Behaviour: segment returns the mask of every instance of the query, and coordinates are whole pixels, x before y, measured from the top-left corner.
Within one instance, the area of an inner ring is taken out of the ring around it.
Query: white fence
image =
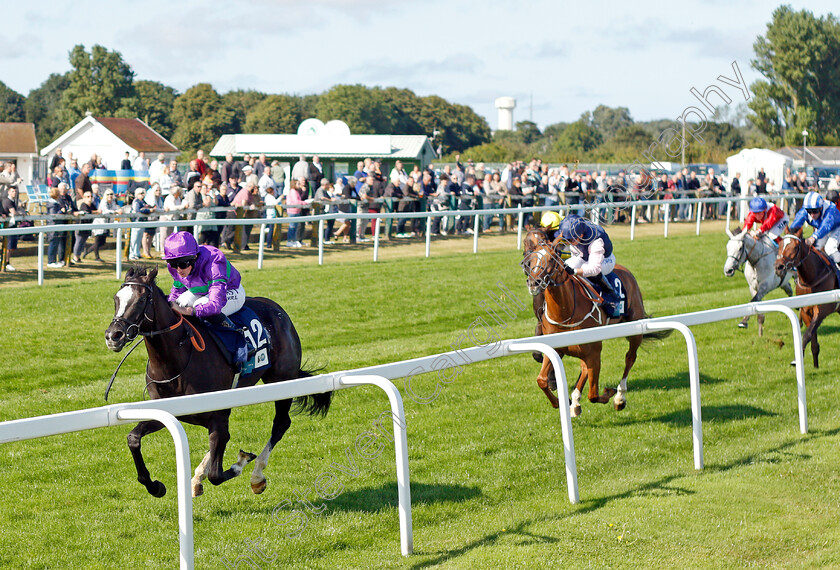
[[[144,228],[210,226],[259,226],[258,269],[262,269],[265,255],[265,229],[269,226],[297,223],[318,222],[318,261],[321,266],[324,261],[324,231],[326,221],[338,219],[372,220],[425,219],[425,257],[431,257],[432,223],[433,218],[460,217],[473,218],[473,254],[478,253],[481,219],[485,216],[517,215],[516,249],[521,249],[525,215],[550,211],[571,211],[586,210],[596,223],[610,211],[621,210],[630,212],[630,239],[635,240],[637,210],[661,207],[664,220],[663,237],[668,238],[672,209],[682,204],[695,205],[696,236],[700,234],[701,222],[704,218],[704,204],[726,204],[726,222],[728,227],[733,217],[732,205],[748,201],[751,197],[732,197],[657,200],[637,200],[625,202],[607,202],[573,205],[524,207],[480,210],[460,210],[394,213],[336,213],[294,217],[193,220],[94,223],[88,224],[59,224],[22,228],[0,229],[0,237],[12,235],[38,235],[38,284],[43,285],[45,260],[44,261],[45,234],[55,232],[89,231],[99,229],[107,229],[115,232],[117,254],[116,259],[116,279],[122,279],[122,261],[123,230],[134,228]],[[381,222],[373,233],[373,262],[379,261]],[[794,199],[805,195],[787,194],[768,197],[781,201]],[[742,215],[738,216],[742,222],[744,208],[738,208]]]
[[[178,461],[178,483],[181,568],[193,568],[192,507],[189,480],[189,452],[185,434],[176,416],[230,408],[334,390],[354,385],[371,384],[379,386],[388,394],[394,419],[394,434],[399,496],[399,512],[402,554],[409,555],[413,547],[405,417],[400,393],[389,380],[401,378],[409,379],[414,375],[435,370],[435,363],[443,360],[467,364],[535,350],[541,351],[550,358],[554,366],[560,395],[568,393],[565,371],[554,349],[561,347],[671,329],[679,331],[685,337],[688,353],[693,433],[694,468],[703,469],[703,449],[698,357],[696,343],[689,327],[773,311],[785,313],[791,322],[794,344],[800,433],[808,430],[801,333],[798,318],[791,309],[809,305],[840,302],[840,290],[631,322],[584,330],[502,341],[409,360],[301,379],[216,393],[109,406],[0,423],[0,443],[122,424],[143,419],[162,421],[174,436]],[[569,499],[573,503],[579,502],[579,496],[572,426],[568,406],[560,405],[560,412]]]

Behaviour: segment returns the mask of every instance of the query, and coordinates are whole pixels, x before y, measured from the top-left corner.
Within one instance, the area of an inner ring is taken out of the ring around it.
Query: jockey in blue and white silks
[[[802,208],[798,212],[789,227],[790,232],[796,232],[806,222],[816,229],[814,233],[805,240],[807,244],[823,250],[835,263],[840,263],[840,211],[832,202],[825,200],[816,192],[809,192],[805,197]]]
[[[615,310],[618,299],[612,286],[605,277],[614,270],[616,262],[611,241],[607,233],[603,228],[592,222],[571,213],[561,222],[559,232],[563,241],[570,245],[571,257],[566,261],[567,271],[572,274],[580,275],[589,279],[602,288],[605,308],[612,314]]]

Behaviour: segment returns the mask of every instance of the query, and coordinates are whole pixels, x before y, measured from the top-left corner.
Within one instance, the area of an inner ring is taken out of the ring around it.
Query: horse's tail
[[[673,329],[667,329],[663,330],[646,333],[642,336],[642,343],[649,341],[653,341],[657,340],[659,341],[663,340],[667,338],[673,333]],[[652,318],[652,315],[646,313],[644,318]]]
[[[325,417],[329,409],[333,392],[324,392],[326,393],[312,394],[298,397],[293,400],[293,405],[292,412],[296,414],[305,413],[311,416],[318,416]],[[322,367],[311,370],[307,370],[301,369],[298,378],[310,377],[322,372],[326,367]]]

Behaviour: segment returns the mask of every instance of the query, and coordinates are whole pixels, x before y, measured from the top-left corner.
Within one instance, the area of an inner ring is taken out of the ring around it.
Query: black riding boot
[[[615,291],[609,282],[603,274],[599,274],[596,278],[592,279],[602,288],[603,306],[609,316],[614,317],[618,316],[617,311],[619,300]]]
[[[236,328],[235,324],[230,319],[228,316],[222,313],[214,315],[210,315],[204,318],[206,321],[218,327],[232,330]]]

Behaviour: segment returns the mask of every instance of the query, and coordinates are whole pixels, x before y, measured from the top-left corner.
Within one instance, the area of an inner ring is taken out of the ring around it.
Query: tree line
[[[187,154],[212,148],[223,133],[295,133],[301,121],[312,116],[325,121],[336,119],[346,122],[354,134],[416,134],[435,135],[434,143],[446,155],[461,153],[475,160],[494,163],[535,156],[551,162],[579,161],[626,163],[637,159],[665,129],[683,127],[672,120],[636,122],[626,107],[597,106],[573,122],[554,123],[541,130],[532,121],[519,121],[514,131],[490,131],[487,121],[468,106],[453,103],[435,95],[419,96],[407,88],[337,85],[320,94],[268,94],[253,90],[235,90],[220,94],[208,82],[194,85],[182,93],[160,82],[139,79],[120,53],[95,44],[89,52],[80,44],[69,52],[70,71],[52,75],[25,97],[0,82],[0,121],[34,123],[40,145],[48,144],[83,118],[88,110],[96,116],[140,118]],[[752,66],[764,76],[751,85],[751,102],[732,108],[720,107],[706,127],[703,144],[690,144],[686,149],[687,162],[720,162],[743,147],[800,144],[802,130],[808,130],[810,145],[840,145],[840,24],[832,14],[818,18],[806,10],[795,11],[786,5],[775,10],[765,34],[755,39]]]

